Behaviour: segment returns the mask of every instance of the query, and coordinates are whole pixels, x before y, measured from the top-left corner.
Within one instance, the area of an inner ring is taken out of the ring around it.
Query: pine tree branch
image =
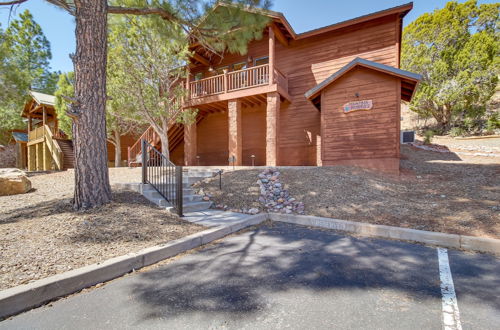
[[[108,13],[115,14],[119,14],[142,15],[157,15],[161,17],[166,20],[178,23],[184,25],[190,25],[190,23],[180,18],[161,8],[141,8],[114,6],[108,6]]]
[[[4,1],[0,2],[0,6],[3,5],[16,5],[21,4],[29,0],[13,0],[11,1],[6,1],[6,2]]]

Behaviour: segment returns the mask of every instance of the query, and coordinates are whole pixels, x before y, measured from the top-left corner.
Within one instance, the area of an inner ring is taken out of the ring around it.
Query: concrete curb
[[[135,270],[158,262],[221,238],[247,227],[261,223],[268,219],[267,214],[257,214],[232,225],[215,227],[165,244],[147,248],[137,252],[113,258],[100,263],[87,266],[26,284],[0,291],[0,320],[19,313],[39,306],[60,297],[74,293],[91,286],[114,279]]]
[[[462,235],[441,233],[382,225],[377,225],[365,223],[311,216],[301,215],[293,215],[270,213],[269,220],[284,222],[301,225],[317,227],[342,231],[354,233],[370,237],[386,238],[416,242],[453,248],[491,253],[500,255],[500,240],[496,239],[482,238]]]

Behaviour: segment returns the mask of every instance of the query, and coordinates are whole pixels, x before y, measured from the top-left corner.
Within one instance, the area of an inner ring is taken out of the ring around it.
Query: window
[[[232,67],[233,71],[236,71],[244,69],[247,67],[247,63],[245,62],[241,62],[239,63],[233,64]]]
[[[267,64],[269,63],[269,57],[268,56],[264,57],[256,58],[254,61],[254,66],[257,66]]]
[[[229,66],[223,66],[215,69],[216,75],[220,75],[224,73],[224,70],[228,70],[229,68]]]
[[[194,79],[195,81],[203,79],[203,72],[199,72],[194,75]]]

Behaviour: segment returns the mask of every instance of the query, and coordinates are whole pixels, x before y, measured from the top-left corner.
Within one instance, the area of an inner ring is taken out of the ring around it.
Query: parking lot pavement
[[[230,237],[165,265],[115,280],[102,287],[84,292],[17,316],[0,323],[0,329],[125,329],[130,328],[153,329],[311,329],[443,329],[443,296],[442,279],[454,281],[456,295],[450,300],[458,305],[459,319],[446,329],[493,329],[500,324],[500,260],[492,256],[444,250],[440,260],[436,248],[393,241],[353,237],[334,232],[279,223],[270,223]],[[448,265],[451,274],[445,273]]]

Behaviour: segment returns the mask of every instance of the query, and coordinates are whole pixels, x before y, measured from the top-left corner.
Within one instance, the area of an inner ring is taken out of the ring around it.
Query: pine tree
[[[448,2],[444,8],[433,12],[424,14],[408,25],[404,30],[402,44],[402,68],[422,74],[424,79],[420,84],[411,104],[411,109],[418,113],[427,117],[433,116],[444,130],[449,127],[454,115],[462,115],[468,117],[476,117],[484,114],[486,104],[494,93],[500,71],[500,61],[498,55],[500,50],[499,15],[500,3],[478,5],[475,0],[470,0],[463,3],[452,1]]]
[[[70,108],[70,112],[74,121],[75,181],[74,209],[85,209],[99,206],[112,200],[107,163],[106,128],[106,77],[107,45],[107,14],[152,15],[157,15],[163,19],[178,25],[186,32],[186,37],[219,50],[226,48],[233,50],[232,43],[239,45],[246,44],[255,34],[254,30],[261,30],[261,26],[254,23],[264,21],[257,15],[251,15],[240,9],[244,6],[269,6],[269,0],[235,0],[236,7],[224,11],[225,15],[211,15],[203,26],[198,25],[201,18],[214,7],[215,1],[189,0],[153,0],[149,1],[133,0],[113,1],[110,6],[107,0],[46,0],[62,8],[75,17],[76,25],[76,52],[73,58],[75,69],[75,96]],[[11,0],[0,2],[0,5],[13,5],[25,2],[28,0]]]

